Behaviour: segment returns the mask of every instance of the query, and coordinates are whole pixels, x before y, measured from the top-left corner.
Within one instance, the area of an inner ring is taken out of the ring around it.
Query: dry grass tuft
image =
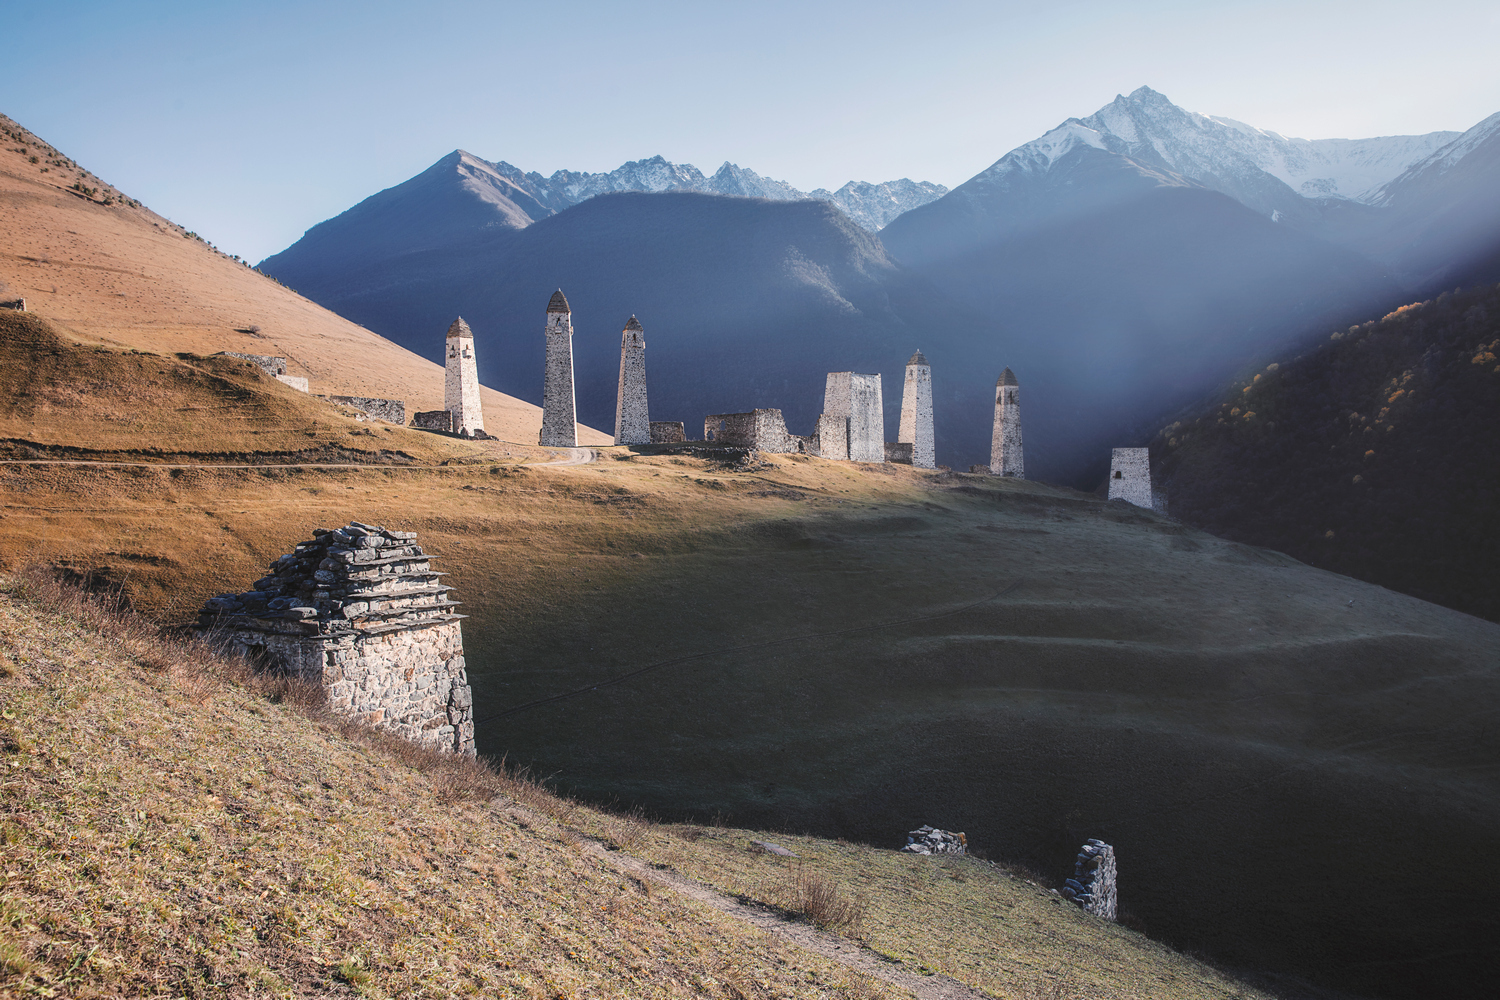
[[[787,879],[775,892],[775,898],[782,908],[805,917],[818,928],[858,936],[863,927],[867,907],[863,899],[849,896],[840,886],[824,874],[799,865],[788,873]]]

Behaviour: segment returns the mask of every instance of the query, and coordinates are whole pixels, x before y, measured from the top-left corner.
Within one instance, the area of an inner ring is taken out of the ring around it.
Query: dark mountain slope
[[[1500,622],[1500,440],[1494,430],[1500,415],[1500,286],[1441,295],[1340,334],[1311,352],[1239,384],[1213,411],[1165,429],[1151,447],[1175,515],[1226,537],[1281,550],[1309,563]]]
[[[1221,193],[1126,157],[1078,143],[1051,162],[1005,161],[939,200],[900,216],[881,235],[894,256],[966,307],[1021,331],[1008,361],[1026,383],[1025,414],[1040,417],[1038,473],[1088,487],[1098,480],[1109,445],[1125,443],[1151,414],[1168,412],[1221,382],[1249,359],[1273,356],[1314,332],[1395,303],[1398,289],[1377,268],[1354,254],[1266,219]],[[1071,434],[1054,439],[1051,427],[1065,427]]]

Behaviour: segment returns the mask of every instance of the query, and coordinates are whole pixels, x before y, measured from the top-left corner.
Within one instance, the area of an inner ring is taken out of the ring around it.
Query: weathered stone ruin
[[[335,403],[351,407],[375,419],[402,426],[406,425],[406,418],[404,401],[400,400],[334,395],[320,395],[319,398]]]
[[[546,343],[542,424],[539,436],[539,445],[553,447],[577,447],[576,407],[572,350],[572,327],[570,306],[559,288],[548,303],[544,332]]]
[[[257,581],[253,591],[210,598],[200,612],[199,629],[262,668],[281,671],[322,685],[333,709],[437,750],[473,756],[475,752],[471,692],[466,673],[458,605],[412,534],[354,522],[341,529],[314,531],[314,536],[271,564],[269,575]]]
[[[788,433],[781,410],[772,408],[739,413],[709,415],[704,420],[704,441],[711,443],[747,447],[764,452],[778,454],[805,451],[805,441]]]
[[[907,442],[885,442],[884,446],[885,462],[913,465],[914,444]]]
[[[1007,367],[997,381],[996,389],[990,470],[993,475],[1024,477],[1024,464],[1018,394],[1018,382],[1012,370]]]
[[[0,300],[0,308],[24,312],[27,311],[24,297],[20,298],[7,300]]]
[[[1108,487],[1108,500],[1121,499],[1138,506],[1150,509],[1155,507],[1150,471],[1149,449],[1145,448],[1113,448]]]
[[[906,367],[900,420],[897,442],[911,445],[909,463],[920,468],[936,468],[931,379],[931,368],[919,349],[908,362]]]
[[[259,367],[267,374],[286,385],[303,392],[309,392],[308,378],[299,376],[291,376],[287,374],[287,358],[278,356],[267,356],[231,351],[223,351],[215,355],[231,357],[252,362]]]
[[[649,425],[650,431],[650,443],[657,444],[684,443],[686,439],[685,424],[681,421],[651,421]]]
[[[415,429],[448,433],[453,433],[453,423],[451,411],[446,410],[420,411],[414,414],[410,426]]]
[[[1117,867],[1113,846],[1096,839],[1089,839],[1077,855],[1074,876],[1066,881],[1059,893],[1078,905],[1085,911],[1112,921],[1117,920]]]
[[[648,416],[644,331],[636,317],[632,314],[622,333],[621,355],[617,396],[617,407],[614,443],[619,446],[651,443],[651,424]]]
[[[823,458],[868,462],[885,462],[885,446],[881,378],[880,374],[860,374],[849,372],[827,374],[824,407],[817,424],[818,451]]]
[[[444,408],[452,414],[451,432],[463,437],[483,437],[483,418],[472,331],[460,316],[455,319],[447,331],[445,346],[446,350]]]
[[[916,830],[910,831],[902,851],[924,855],[963,855],[967,853],[967,839],[964,833],[947,831],[924,825]]]

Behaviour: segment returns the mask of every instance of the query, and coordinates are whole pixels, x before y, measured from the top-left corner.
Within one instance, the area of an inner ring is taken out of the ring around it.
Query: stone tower
[[[461,316],[453,322],[448,330],[446,339],[445,408],[451,415],[453,432],[465,437],[472,437],[483,432],[482,412],[476,366],[473,334]]]
[[[914,467],[935,468],[935,457],[931,379],[930,367],[922,353],[918,350],[907,363],[897,442],[913,444],[912,463]]]
[[[570,306],[559,288],[551,298],[547,307],[545,332],[546,346],[546,360],[544,384],[543,417],[539,440],[540,446],[577,447],[577,437],[574,374],[571,346],[572,328]]]
[[[881,375],[841,372],[826,374],[824,411],[819,420],[819,435],[823,457],[844,460],[867,462],[885,462],[885,448]]]
[[[1155,506],[1150,475],[1149,448],[1114,448],[1112,454],[1111,469],[1108,484],[1108,500],[1121,499],[1138,506],[1150,509]]]
[[[632,315],[623,330],[617,400],[617,409],[614,441],[616,445],[648,444],[651,438],[647,399],[644,332],[636,317]]]
[[[995,402],[990,470],[994,475],[1024,477],[1022,437],[1018,396],[1018,382],[1012,370],[1007,367],[997,381]]]

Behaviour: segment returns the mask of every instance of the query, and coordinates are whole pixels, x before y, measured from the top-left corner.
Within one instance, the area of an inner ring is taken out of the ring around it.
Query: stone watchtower
[[[1122,499],[1137,506],[1150,509],[1155,506],[1150,471],[1149,448],[1115,448],[1112,453],[1111,468],[1108,484],[1108,500]]]
[[[644,332],[636,317],[632,315],[625,326],[622,337],[614,444],[619,445],[647,444],[651,442],[650,420],[648,415]]]
[[[922,353],[918,350],[907,363],[897,442],[913,444],[912,463],[914,467],[935,468],[935,454],[933,420],[933,410],[930,367]]]
[[[483,420],[476,366],[473,335],[467,323],[460,317],[453,322],[447,332],[446,346],[445,395],[444,407],[451,415],[451,430],[465,438],[483,434]]]
[[[1018,382],[1014,373],[1007,367],[997,381],[995,402],[990,470],[994,475],[1024,477],[1022,437],[1018,396]]]
[[[560,288],[551,298],[547,307],[545,332],[546,358],[542,424],[539,439],[539,445],[555,447],[577,447],[576,408],[571,340],[573,332],[570,307]]]
[[[353,521],[341,529],[314,531],[314,536],[271,564],[269,575],[257,581],[253,591],[210,598],[200,613],[199,627],[209,638],[250,659],[259,668],[284,672],[323,686],[331,709],[437,750],[471,756],[475,754],[471,690],[466,673],[458,605],[412,534]]]
[[[821,455],[826,458],[865,462],[885,462],[885,448],[881,375],[839,372],[826,375],[824,411],[819,417],[818,428]]]

